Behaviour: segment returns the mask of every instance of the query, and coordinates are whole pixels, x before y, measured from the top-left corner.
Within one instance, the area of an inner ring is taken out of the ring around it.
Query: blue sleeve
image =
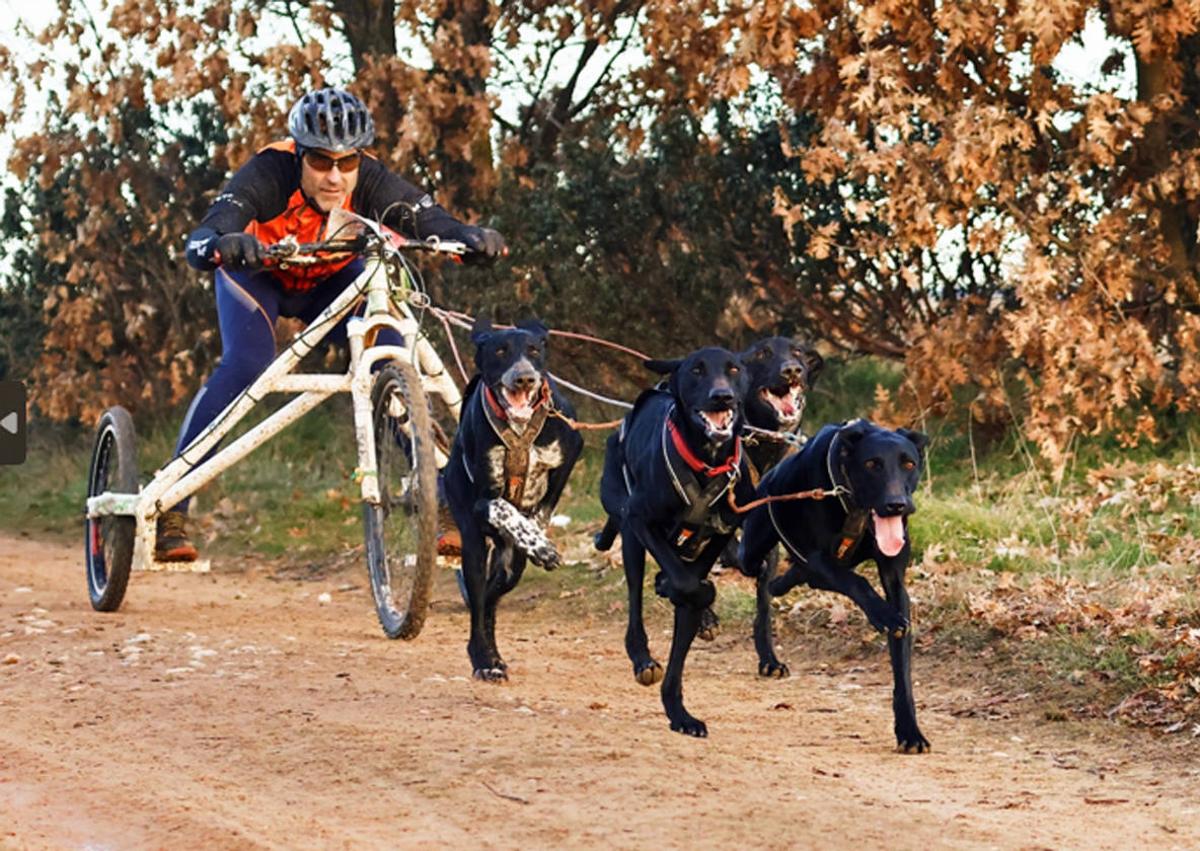
[[[217,266],[211,260],[217,238],[221,235],[243,231],[251,221],[268,221],[286,210],[287,200],[299,185],[299,166],[293,153],[270,149],[259,152],[237,171],[215,198],[198,226],[187,238],[186,256],[189,266],[204,271],[212,271]]]
[[[449,238],[457,236],[465,225],[433,200],[430,194],[409,183],[389,170],[374,157],[365,156],[361,165],[359,179],[352,200],[353,209],[360,214],[381,222],[409,236],[419,238],[432,235]]]

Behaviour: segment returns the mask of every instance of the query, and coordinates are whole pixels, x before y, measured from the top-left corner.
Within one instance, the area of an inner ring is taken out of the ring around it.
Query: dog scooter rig
[[[460,242],[409,239],[353,213],[337,209],[330,217],[329,240],[307,244],[287,241],[268,247],[269,262],[281,266],[328,262],[354,255],[364,259],[364,269],[180,455],[157,471],[145,487],[140,487],[134,426],[130,414],[120,405],[108,409],[99,420],[88,480],[85,527],[85,555],[89,596],[94,609],[113,612],[121,605],[132,569],[147,569],[152,563],[157,518],[335,393],[349,392],[352,402],[369,576],[379,621],[388,637],[415,638],[423,625],[436,553],[438,469],[446,463],[447,453],[438,441],[429,402],[435,396],[457,421],[462,396],[413,313],[429,306],[419,275],[406,260],[406,252],[425,251],[460,258],[470,250]],[[351,361],[345,374],[298,373],[298,363],[364,300],[365,308],[346,322]],[[298,394],[282,407],[211,456],[205,457],[270,393]],[[375,344],[381,328],[394,328],[403,338],[404,346]]]

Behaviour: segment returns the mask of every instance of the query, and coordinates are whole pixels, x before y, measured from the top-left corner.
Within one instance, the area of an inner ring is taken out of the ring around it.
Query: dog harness
[[[826,457],[826,470],[846,517],[831,554],[837,563],[842,564],[857,547],[866,533],[869,510],[856,506],[848,474],[840,460],[840,440],[841,434],[840,429],[832,438]],[[778,521],[775,511],[775,503],[768,503],[767,507],[770,520],[781,542],[792,556],[802,562],[808,562],[797,547],[789,538]],[[775,471],[780,468],[775,467],[762,478],[764,482],[772,478]],[[848,425],[856,421],[851,420],[843,425]],[[839,459],[835,465],[835,457]]]
[[[736,527],[736,520],[727,508],[723,499],[741,476],[742,448],[740,436],[735,437],[733,452],[724,463],[714,467],[703,462],[689,447],[672,418],[673,406],[664,421],[661,433],[662,451],[674,489],[685,505],[677,516],[670,538],[681,559],[690,562],[698,558],[714,536],[731,534]]]
[[[523,497],[531,463],[531,449],[553,410],[550,388],[547,382],[543,380],[541,396],[534,406],[534,413],[524,428],[519,431],[513,427],[506,413],[487,384],[481,381],[482,390],[480,394],[481,404],[488,423],[505,447],[504,466],[504,498],[515,506],[520,506]]]

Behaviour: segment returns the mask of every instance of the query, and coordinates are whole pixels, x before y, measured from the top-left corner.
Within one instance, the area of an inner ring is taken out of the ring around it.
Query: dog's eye
[[[503,357],[507,356],[508,352],[508,347],[503,345],[496,348],[495,353],[498,357]]]
[[[904,471],[913,471],[916,467],[916,463],[911,459],[906,458],[901,462],[901,466]]]
[[[536,346],[529,346],[527,352],[531,356],[537,357],[541,355],[540,349]]]
[[[690,371],[693,375],[700,376],[704,375],[704,366],[701,362],[692,367]]]
[[[875,472],[881,469],[882,465],[877,459],[869,459],[864,464],[864,466],[868,471]]]
[[[734,375],[738,374],[740,371],[740,367],[734,364],[730,364],[728,367],[729,374]]]
[[[760,360],[765,360],[769,358],[771,354],[770,350],[766,349],[762,349],[756,354],[756,358]]]

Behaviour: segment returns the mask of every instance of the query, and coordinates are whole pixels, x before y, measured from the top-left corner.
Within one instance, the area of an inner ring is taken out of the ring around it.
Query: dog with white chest
[[[545,368],[549,330],[537,320],[523,321],[514,329],[497,330],[484,318],[472,328],[477,373],[465,390],[462,414],[444,476],[446,500],[462,538],[462,569],[471,616],[471,631],[467,649],[477,680],[506,681],[508,671],[495,642],[495,613],[500,598],[516,586],[529,559],[551,570],[561,562],[557,550],[545,534],[544,526],[560,497],[584,444],[582,438],[567,422],[575,416],[569,402],[557,392]]]

